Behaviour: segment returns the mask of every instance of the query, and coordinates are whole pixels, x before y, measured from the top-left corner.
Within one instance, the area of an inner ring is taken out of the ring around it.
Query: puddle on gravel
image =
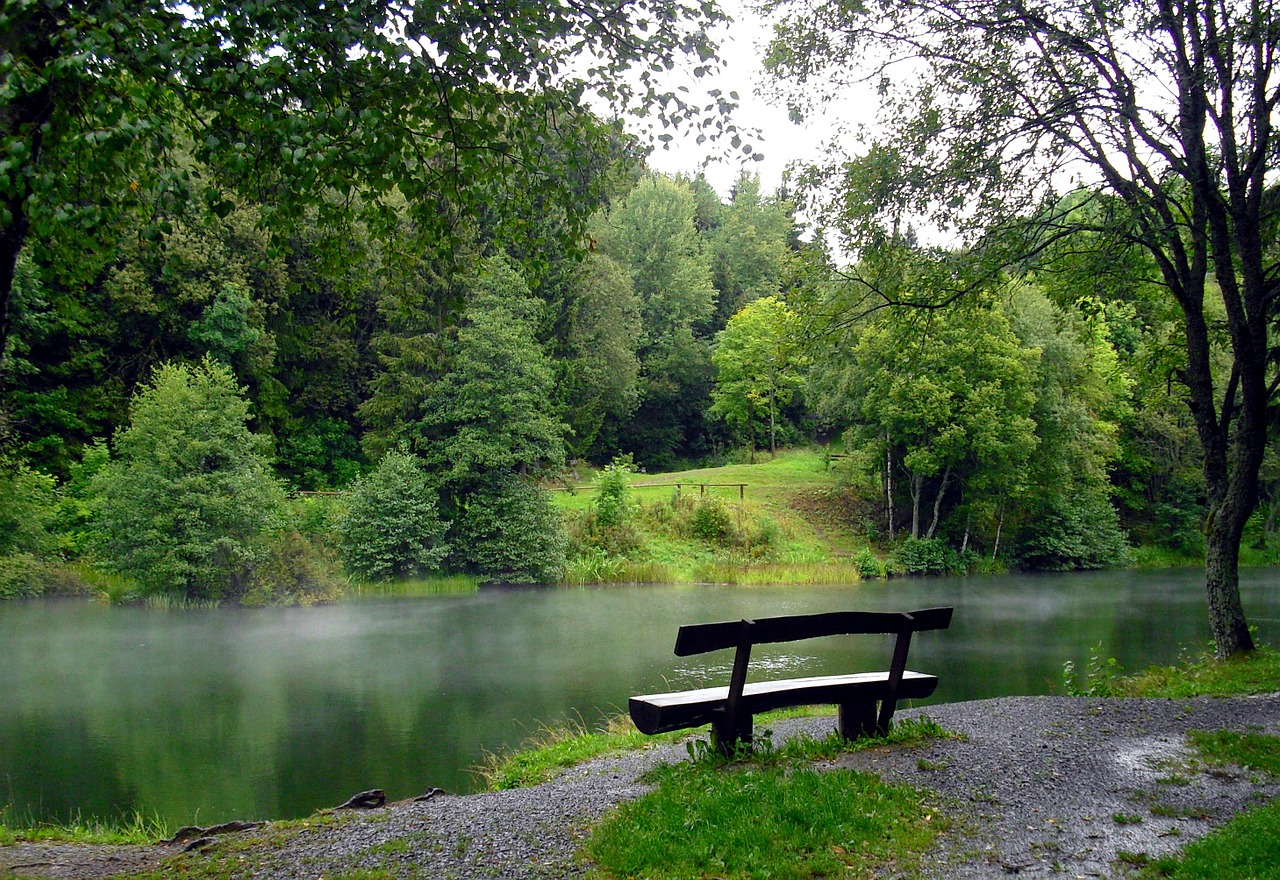
[[[1113,756],[1115,762],[1130,773],[1147,776],[1157,775],[1166,772],[1167,765],[1172,762],[1182,762],[1190,756],[1183,737],[1179,736],[1152,736],[1120,741]]]

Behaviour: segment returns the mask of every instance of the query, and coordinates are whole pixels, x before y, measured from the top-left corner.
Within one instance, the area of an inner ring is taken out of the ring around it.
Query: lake
[[[1096,644],[1128,670],[1176,661],[1180,650],[1209,640],[1201,572],[1180,570],[896,580],[841,587],[618,586],[576,589],[484,589],[475,593],[415,598],[364,598],[319,608],[162,611],[69,601],[0,602],[0,803],[34,819],[157,814],[173,825],[304,816],[368,788],[383,788],[396,800],[436,787],[464,792],[478,785],[472,769],[486,754],[517,746],[544,725],[575,719],[590,725],[625,708],[627,695],[727,681],[730,652],[681,659],[671,653],[678,624],[843,609],[901,610],[938,605],[957,606],[951,629],[915,637],[909,666],[941,676],[934,702],[1061,691],[1064,661],[1083,667]],[[887,667],[891,637],[853,637],[757,649],[753,666],[813,675]],[[1244,571],[1241,586],[1247,613],[1263,641],[1280,642],[1280,570]]]

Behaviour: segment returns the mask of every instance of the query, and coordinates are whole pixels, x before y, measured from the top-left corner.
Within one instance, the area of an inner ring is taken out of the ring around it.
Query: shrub
[[[0,557],[0,599],[30,598],[41,595],[44,591],[44,582],[48,567],[34,555],[27,553],[18,553]]]
[[[385,455],[374,471],[356,480],[347,495],[347,510],[336,517],[335,527],[339,540],[340,553],[347,570],[358,579],[373,581],[402,577],[426,576],[437,572],[450,551],[445,539],[447,527],[438,514],[437,496],[416,456],[404,451],[392,451]]]
[[[777,546],[782,534],[782,530],[776,521],[768,516],[756,515],[751,518],[745,534],[744,539],[747,548],[754,556],[759,557],[767,556]]]
[[[629,477],[634,471],[630,455],[617,457],[613,463],[602,470],[596,481],[597,492],[588,511],[570,522],[570,542],[575,554],[600,552],[610,556],[624,556],[638,548],[642,542],[633,522],[637,507],[631,496]]]
[[[454,525],[454,557],[459,564],[490,581],[513,583],[550,583],[559,579],[564,569],[567,545],[563,522],[545,490],[511,475],[498,477],[472,494]]]
[[[0,600],[49,596],[83,595],[94,592],[80,572],[64,564],[61,560],[44,558],[28,553],[20,553],[0,557]]]
[[[616,457],[616,458],[599,473],[596,482],[596,495],[593,505],[597,525],[602,529],[619,529],[629,525],[634,511],[634,504],[631,497],[630,475],[636,471],[630,454]]]
[[[245,579],[241,604],[249,606],[274,605],[307,605],[336,599],[342,593],[342,582],[334,574],[333,565],[323,552],[296,530],[289,529],[275,532],[264,538],[264,546],[259,558],[251,567]]]
[[[886,577],[887,568],[884,562],[877,557],[870,549],[864,548],[854,556],[852,562],[862,579],[874,579]]]
[[[907,538],[895,552],[894,560],[898,570],[905,574],[932,575],[957,574],[964,571],[959,555],[940,538]]]
[[[53,478],[20,465],[15,468],[0,468],[0,498],[4,499],[0,507],[0,556],[7,554],[33,553],[38,554],[52,552],[56,546],[56,539],[50,530],[57,512],[57,495],[56,484]]]
[[[694,506],[688,517],[687,524],[688,533],[693,537],[712,544],[728,544],[733,538],[733,524],[730,512],[718,498],[701,498]]]

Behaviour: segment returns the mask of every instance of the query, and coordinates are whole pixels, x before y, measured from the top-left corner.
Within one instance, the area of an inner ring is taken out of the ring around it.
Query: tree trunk
[[[950,465],[944,471],[942,479],[934,502],[932,518],[926,537],[928,539],[933,539],[939,522],[941,505],[950,479]]]
[[[923,486],[923,477],[918,474],[910,474],[910,490],[912,501],[912,520],[911,535],[913,539],[918,539],[920,532],[920,504]]]
[[[775,390],[771,386],[769,396],[770,439],[770,446],[771,460],[776,458],[776,411]]]
[[[1209,618],[1218,657],[1222,659],[1254,650],[1254,645],[1243,611],[1238,586],[1238,559],[1240,543],[1239,535],[1232,536],[1226,528],[1218,527],[1215,522],[1207,536],[1206,559],[1206,591],[1209,608]]]
[[[895,537],[895,513],[893,497],[893,470],[892,449],[889,443],[889,439],[887,429],[885,442],[886,446],[885,471],[885,490],[888,538],[892,542]]]

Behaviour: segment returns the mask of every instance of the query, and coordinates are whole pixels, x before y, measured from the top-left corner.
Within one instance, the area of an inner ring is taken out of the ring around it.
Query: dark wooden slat
[[[949,627],[953,608],[944,607],[908,612],[871,612],[849,611],[757,619],[750,626],[750,641],[754,644],[785,642],[832,635],[889,633],[941,629]],[[740,644],[742,620],[715,623],[686,625],[679,628],[675,649],[676,656],[687,656],[728,648],[735,648]]]

